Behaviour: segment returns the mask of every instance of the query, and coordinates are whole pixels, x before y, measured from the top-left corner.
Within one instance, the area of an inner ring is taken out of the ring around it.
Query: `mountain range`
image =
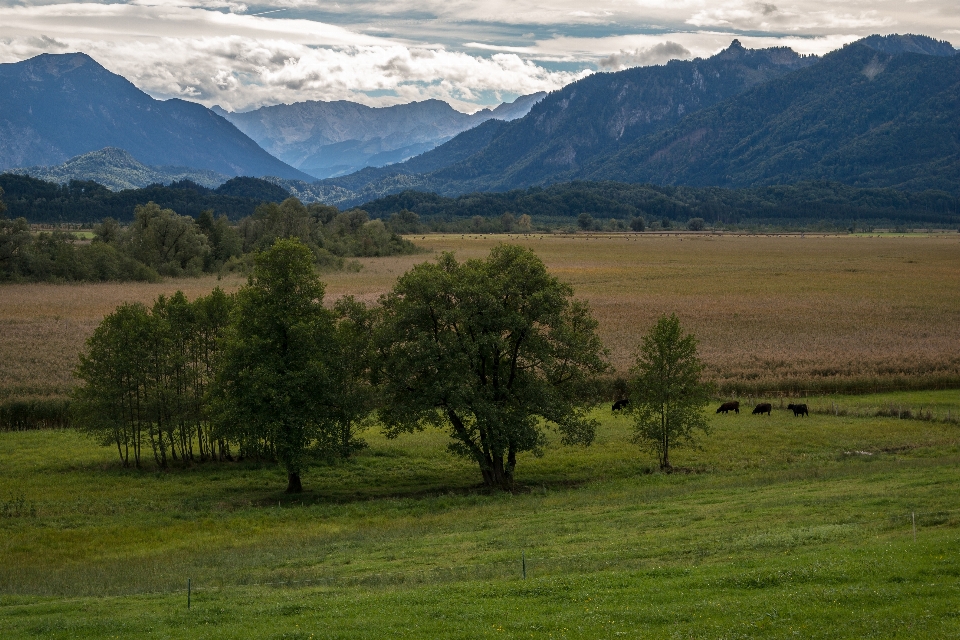
[[[323,178],[351,173],[368,166],[378,167],[403,161],[433,148],[462,132],[492,119],[508,121],[523,117],[535,103],[547,94],[541,92],[517,98],[514,102],[468,114],[457,111],[445,102],[436,99],[386,107],[374,108],[348,101],[311,101],[263,107],[249,112],[232,113],[215,106],[213,110],[231,122],[274,156],[312,176]]]
[[[960,153],[960,59],[952,45],[922,36],[871,36],[822,57],[802,57],[787,48],[747,50],[737,41],[713,57],[589,76],[545,97],[521,120],[473,129],[417,158],[381,169],[365,169],[353,175],[321,181],[311,189],[319,199],[344,207],[413,188],[450,196],[473,192],[498,191],[579,179],[741,187],[825,179],[872,187],[935,188],[959,192],[957,164]]]
[[[309,176],[270,155],[230,123],[202,105],[178,99],[160,101],[152,98],[121,76],[111,73],[84,53],[45,54],[20,62],[0,65],[0,170],[16,167],[57,165],[77,156],[109,147],[124,149],[145,165],[188,167],[216,172],[229,176],[277,176],[282,178],[312,180]]]
[[[436,100],[378,109],[345,102],[306,102],[232,114],[180,100],[157,101],[83,54],[43,55],[20,63],[0,65],[0,169],[29,166],[24,172],[58,181],[94,179],[118,189],[150,182],[187,180],[211,186],[234,175],[262,176],[301,199],[349,207],[413,189],[449,196],[478,192],[500,192],[572,181],[743,188],[825,181],[865,188],[932,189],[960,195],[960,57],[951,44],[915,34],[867,37],[823,56],[802,56],[787,48],[745,49],[738,40],[712,57],[591,75],[549,94],[526,96],[513,103],[467,116]],[[320,174],[399,159],[454,135],[448,141],[403,161],[316,181],[304,169]],[[258,141],[283,159],[275,158],[258,145]]]

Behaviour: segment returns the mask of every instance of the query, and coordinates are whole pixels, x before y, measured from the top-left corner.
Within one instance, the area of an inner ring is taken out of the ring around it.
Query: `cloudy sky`
[[[960,3],[956,0],[597,0],[587,3],[570,0],[375,0],[253,0],[111,0],[104,2],[67,2],[60,0],[0,0],[0,62],[15,62],[43,53],[84,52],[157,98],[180,97],[233,110],[306,100],[352,100],[375,106],[439,97],[466,112],[514,98],[518,95],[557,88],[589,73],[714,54],[736,37],[750,48],[785,45],[803,53],[823,53],[871,33],[922,33],[960,46]]]

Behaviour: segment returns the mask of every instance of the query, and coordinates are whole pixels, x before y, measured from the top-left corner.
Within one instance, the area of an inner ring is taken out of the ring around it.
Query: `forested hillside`
[[[888,54],[857,42],[827,56],[815,66],[754,87],[737,98],[695,113],[673,128],[645,138],[583,172],[584,177],[632,182],[744,187],[812,180],[831,180],[859,186],[940,189],[960,194],[960,57],[910,53]]]
[[[22,217],[32,223],[94,223],[108,216],[122,222],[133,220],[135,206],[151,202],[195,218],[204,210],[211,210],[217,215],[224,215],[233,220],[252,215],[261,201],[280,202],[290,196],[285,190],[271,183],[255,178],[233,178],[216,189],[211,190],[186,180],[165,186],[157,184],[142,188],[114,192],[95,182],[71,180],[68,184],[62,185],[16,174],[0,174],[0,188],[4,190],[9,218]]]

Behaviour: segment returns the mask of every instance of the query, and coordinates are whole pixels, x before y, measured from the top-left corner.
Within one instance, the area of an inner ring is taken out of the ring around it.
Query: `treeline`
[[[114,192],[96,182],[71,180],[68,184],[62,185],[22,175],[5,173],[0,176],[0,187],[5,193],[9,218],[24,218],[32,223],[95,223],[108,216],[122,222],[131,222],[136,206],[153,202],[160,206],[196,218],[206,209],[235,221],[252,214],[262,202],[281,202],[291,195],[283,188],[261,179],[245,177],[234,178],[212,190],[187,180],[173,183],[167,186],[157,184],[138,189],[131,189]]]
[[[611,182],[571,182],[498,193],[474,193],[450,198],[431,193],[407,191],[368,202],[362,206],[371,216],[387,219],[403,210],[416,213],[426,228],[441,230],[497,230],[504,215],[509,214],[516,222],[525,214],[539,224],[572,224],[584,212],[596,219],[618,219],[626,229],[634,219],[643,218],[647,223],[667,221],[684,224],[690,219],[701,218],[709,225],[772,224],[786,226],[809,226],[827,221],[843,228],[886,225],[929,225],[953,227],[960,225],[960,198],[941,191],[906,192],[888,188],[864,189],[831,182],[808,182],[790,185],[741,189],[704,187],[662,186]]]
[[[157,299],[153,307],[126,303],[107,316],[89,339],[76,371],[79,383],[72,396],[71,415],[76,426],[116,450],[123,465],[139,467],[150,462],[161,468],[198,461],[242,458],[277,461],[288,473],[288,492],[301,491],[300,475],[313,461],[346,458],[364,445],[357,431],[375,414],[388,437],[434,425],[449,430],[451,451],[476,462],[487,485],[510,487],[519,452],[539,452],[545,443],[544,428],[552,426],[567,444],[590,444],[597,424],[586,417],[582,390],[608,368],[590,309],[572,298],[572,289],[549,274],[542,262],[529,249],[501,244],[485,259],[458,263],[451,254],[412,268],[374,308],[345,297],[330,308],[323,304],[324,287],[316,272],[311,248],[289,237],[257,253],[250,282],[231,297],[219,290],[191,302],[181,293]]]
[[[324,268],[341,269],[349,257],[393,255],[416,252],[416,247],[389,229],[379,220],[370,221],[363,210],[341,212],[335,208],[317,204],[305,206],[293,197],[279,203],[263,203],[249,216],[234,224],[224,214],[216,218],[211,210],[203,210],[196,219],[162,208],[154,202],[135,206],[133,223],[125,227],[110,217],[94,227],[92,242],[79,241],[75,235],[59,231],[34,233],[25,219],[4,220],[0,211],[0,282],[49,281],[156,281],[162,276],[195,276],[224,269],[247,271],[250,267],[253,253],[270,246],[278,238],[296,237],[309,248],[316,265]]]

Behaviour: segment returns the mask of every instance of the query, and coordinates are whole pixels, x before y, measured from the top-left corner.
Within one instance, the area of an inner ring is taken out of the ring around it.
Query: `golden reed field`
[[[412,239],[430,252],[453,251],[461,258],[482,256],[498,242],[514,242],[534,249],[552,271],[592,305],[615,370],[626,372],[640,336],[660,314],[676,312],[687,329],[697,334],[710,376],[726,389],[770,393],[806,390],[868,391],[884,389],[960,386],[960,234],[878,237],[795,235],[579,234],[575,235],[493,236],[429,235]],[[101,318],[123,301],[151,302],[159,294],[182,289],[191,299],[218,285],[231,292],[244,282],[235,275],[219,281],[215,277],[165,281],[158,284],[0,285],[0,400],[14,396],[60,395],[70,389],[76,355]],[[411,265],[431,258],[425,255],[362,259],[362,271],[325,274],[328,302],[347,293],[373,303]]]

